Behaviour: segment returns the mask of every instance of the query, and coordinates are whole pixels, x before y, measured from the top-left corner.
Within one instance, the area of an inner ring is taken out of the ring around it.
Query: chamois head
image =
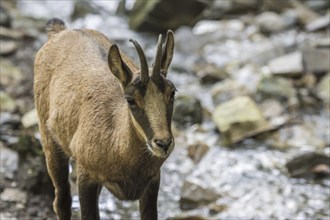
[[[144,52],[136,40],[130,40],[134,45],[137,51],[140,61],[140,68],[138,76],[133,79],[133,74],[127,64],[123,60],[116,45],[110,47],[108,58],[110,70],[120,82],[131,114],[132,124],[138,132],[138,133],[146,142],[146,146],[153,155],[163,158],[168,156],[174,148],[174,140],[171,131],[171,122],[175,92],[175,87],[172,82],[166,78],[169,66],[173,57],[174,43],[173,31],[168,31],[164,45],[162,45],[162,36],[160,35],[158,40],[156,56],[152,68],[149,70],[147,61]]]

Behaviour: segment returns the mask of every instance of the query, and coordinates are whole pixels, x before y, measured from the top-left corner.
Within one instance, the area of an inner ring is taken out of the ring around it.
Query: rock
[[[173,115],[173,120],[179,128],[184,128],[194,124],[199,124],[202,122],[203,118],[203,111],[202,106],[200,102],[196,97],[187,95],[183,96],[181,96],[183,95],[179,96],[175,99]]]
[[[4,86],[13,85],[17,84],[21,80],[23,79],[23,75],[20,69],[13,65],[13,64],[10,60],[3,58],[1,58],[0,61],[0,68],[1,80],[0,84]]]
[[[294,88],[291,80],[286,78],[280,77],[266,77],[261,80],[261,81],[258,87],[258,94],[260,94],[261,95],[263,99],[273,98],[282,101],[288,101],[290,105],[294,105],[298,102],[295,88]]]
[[[22,119],[22,123],[25,128],[29,128],[30,127],[38,124],[38,119],[36,111],[36,109],[33,109],[23,115]]]
[[[326,141],[320,136],[325,135],[323,131],[318,131],[312,124],[304,123],[303,124],[299,124],[291,126],[281,128],[274,134],[273,138],[267,140],[268,144],[281,149],[292,148],[300,148],[303,146],[312,146],[316,148],[323,148],[327,145]]]
[[[18,154],[17,152],[3,146],[2,142],[0,142],[0,148],[1,152],[0,157],[0,165],[1,163],[0,171],[1,175],[3,175],[8,178],[11,179],[14,177],[14,173],[17,171],[18,167],[19,159]]]
[[[327,74],[327,75],[323,77],[317,86],[317,96],[321,99],[322,99],[324,103],[328,104],[330,107],[330,73]]]
[[[197,72],[197,76],[199,77],[202,84],[213,84],[219,81],[221,81],[229,77],[228,73],[222,68],[219,68],[211,64],[212,65],[207,65],[206,67]]]
[[[314,73],[325,73],[330,71],[330,62],[329,64],[330,56],[330,52],[329,48],[304,48],[303,51],[303,60],[306,67],[307,72]]]
[[[167,220],[206,220],[208,219],[200,215],[196,214],[185,213],[181,213],[173,217],[167,218]]]
[[[311,0],[307,0],[306,3],[307,6],[315,11],[322,11],[328,8],[329,8],[330,4],[330,2],[327,0],[317,0],[319,1]]]
[[[10,188],[6,188],[1,194],[0,196],[1,200],[2,200],[6,202],[15,202],[19,203],[26,204],[27,200],[27,193],[18,189]]]
[[[206,144],[201,142],[197,142],[197,143],[192,144],[188,146],[188,156],[196,163],[198,163],[204,156],[208,151],[209,150],[209,146]]]
[[[330,14],[328,14],[324,16],[314,20],[311,22],[310,22],[305,26],[306,30],[311,32],[316,31],[327,28],[329,28],[330,22]]]
[[[285,27],[285,25],[284,21],[281,16],[276,13],[272,12],[263,12],[263,13],[257,16],[256,17],[256,23],[259,25],[261,33],[270,34],[278,32],[283,31]]]
[[[294,158],[290,161],[286,163],[286,166],[291,176],[291,177],[298,178],[311,178],[330,177],[330,157],[322,154],[314,153],[306,153],[304,154]]]
[[[82,17],[86,16],[88,14],[98,14],[98,12],[96,8],[94,7],[93,6],[90,1],[82,0],[84,1],[75,1],[74,3],[74,7],[73,11],[71,15],[71,19],[74,20],[75,20]]]
[[[296,0],[291,1],[289,2],[293,4],[292,5],[297,14],[298,18],[300,24],[305,25],[319,18],[319,15],[315,12],[312,10],[307,6],[301,2]]]
[[[0,92],[0,101],[1,111],[9,111],[11,112],[15,110],[16,106],[16,104],[14,100],[8,95],[5,92],[1,91]]]
[[[204,205],[214,201],[218,199],[220,196],[216,191],[210,188],[207,188],[195,183],[188,180],[186,180],[183,185],[181,192],[180,204],[180,208],[183,210],[188,210],[196,208],[201,205]]]
[[[163,32],[169,29],[175,29],[182,25],[191,26],[196,23],[198,17],[203,11],[206,7],[208,5],[204,2],[196,0],[191,0],[171,1],[161,0],[149,1],[137,0],[131,12],[130,13],[129,24],[131,28],[140,31],[144,31]]]
[[[211,93],[214,105],[217,105],[227,101],[237,96],[241,96],[249,94],[248,90],[242,85],[241,85],[237,82],[231,79],[227,79],[222,81],[215,84],[211,89]]]
[[[240,96],[221,104],[217,106],[213,113],[212,118],[214,122],[219,130],[224,136],[224,144],[229,145],[236,143],[242,140],[247,137],[250,137],[259,133],[269,130],[270,126],[264,117],[261,111],[257,105],[250,97],[246,96]]]
[[[292,4],[291,1],[279,1],[269,0],[266,0],[262,1],[263,5],[262,5],[265,11],[269,11],[282,12],[290,8],[292,8]]]
[[[259,4],[257,0],[233,0],[231,1],[208,1],[213,3],[211,3],[211,4],[204,13],[204,17],[210,18],[211,19],[218,20],[229,14],[243,14],[248,12],[249,11],[255,11],[259,9],[258,4]]]
[[[303,70],[303,64],[302,53],[299,51],[298,51],[273,59],[269,61],[268,65],[270,69],[273,74],[284,75],[293,76],[297,75],[302,74]]]
[[[10,14],[8,13],[8,9],[1,4],[0,7],[0,26],[6,27],[10,27],[11,21]]]
[[[14,40],[3,39],[1,38],[0,42],[1,46],[0,55],[8,55],[16,51],[20,47],[20,43],[18,41]]]
[[[279,127],[280,126],[281,126],[288,122],[289,118],[289,116],[285,114],[284,113],[284,108],[278,100],[272,99],[268,99],[261,103],[260,107],[263,114],[265,118],[274,129]]]

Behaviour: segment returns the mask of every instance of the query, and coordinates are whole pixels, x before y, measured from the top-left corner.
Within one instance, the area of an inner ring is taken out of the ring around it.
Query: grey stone
[[[272,12],[263,12],[263,13],[257,16],[256,18],[256,22],[259,26],[262,33],[267,33],[265,34],[271,33],[275,33],[284,30],[285,26],[284,20],[283,20],[281,16],[276,13]]]
[[[212,85],[211,92],[212,98],[214,105],[217,105],[227,101],[234,98],[234,97],[239,96],[248,95],[249,93],[248,89],[246,88],[242,85],[238,83],[238,82],[231,79],[227,79],[217,83],[213,86]]]
[[[0,152],[1,150],[0,157],[0,162],[1,166],[0,169],[0,173],[10,179],[14,178],[14,174],[17,170],[18,169],[19,157],[17,152],[10,149],[4,146],[3,145],[1,141],[0,143]]]
[[[307,178],[330,177],[330,157],[322,154],[314,153],[305,153],[305,154],[297,156],[288,162],[286,164],[289,174],[293,177],[298,178],[303,178],[301,177]]]
[[[294,76],[297,75],[302,74],[303,70],[303,57],[301,51],[297,51],[292,53],[273,59],[269,61],[268,65],[272,73],[274,74]]]
[[[179,96],[175,99],[173,115],[173,120],[179,128],[184,128],[189,126],[193,124],[199,124],[202,122],[203,118],[203,111],[202,106],[200,102],[197,98],[193,96],[185,95],[186,96],[180,95],[182,96]]]
[[[330,107],[330,73],[327,74],[327,75],[323,77],[317,86],[317,96],[321,99],[322,99],[324,103],[328,104]]]
[[[329,48],[304,48],[303,51],[303,60],[305,64],[307,72],[314,73],[324,73],[330,71],[330,52]]]
[[[6,188],[1,194],[0,196],[1,200],[8,202],[15,202],[25,204],[27,201],[27,193],[18,189],[12,188]]]
[[[184,183],[181,191],[180,206],[181,209],[186,210],[193,209],[201,205],[204,205],[212,202],[218,199],[220,196],[216,191],[211,188],[201,186],[201,185],[195,183],[188,180],[187,179]]]
[[[270,130],[270,126],[263,115],[260,109],[257,105],[250,97],[246,96],[240,96],[221,104],[217,106],[212,115],[213,120],[219,130],[224,136],[223,140],[224,144],[229,145],[236,143],[242,140],[247,137],[250,137],[259,133]]]
[[[203,12],[207,5],[205,2],[196,0],[189,0],[171,1],[161,0],[149,1],[137,0],[130,14],[129,24],[131,28],[136,30],[143,31],[149,31],[160,32],[165,31],[168,29],[175,29],[183,25],[190,26],[194,25],[197,20],[198,16]]]
[[[1,80],[0,84],[4,86],[7,86],[17,84],[21,80],[23,79],[23,75],[21,70],[14,65],[10,60],[3,58],[1,58],[0,61],[0,70]]]
[[[330,14],[328,14],[324,16],[314,20],[313,21],[308,23],[305,27],[307,31],[316,31],[324,28],[328,28],[330,24]]]
[[[293,104],[297,101],[296,92],[295,88],[294,88],[291,80],[283,77],[266,77],[261,80],[261,81],[258,87],[258,92],[262,97],[263,99],[274,98],[282,101],[283,100],[287,101]]]
[[[11,112],[17,107],[15,102],[14,99],[12,99],[9,95],[2,91],[0,91],[0,101],[1,111],[9,111]]]
[[[38,119],[36,111],[36,109],[33,109],[29,111],[23,115],[22,119],[22,123],[25,128],[29,128],[30,127],[38,124]]]
[[[20,43],[17,41],[16,40],[4,39],[1,38],[0,42],[1,46],[0,55],[8,55],[16,51],[20,47]]]
[[[205,155],[208,151],[209,150],[209,146],[206,144],[201,142],[197,142],[197,143],[192,144],[188,146],[188,156],[196,163],[198,163]]]

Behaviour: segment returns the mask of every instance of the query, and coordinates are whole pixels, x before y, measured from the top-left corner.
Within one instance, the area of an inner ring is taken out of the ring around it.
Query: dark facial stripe
[[[139,124],[146,135],[148,140],[151,140],[154,135],[154,131],[152,129],[150,125],[150,123],[144,110],[137,107],[133,107],[132,109],[131,107],[131,111],[133,115],[133,116],[137,122]]]

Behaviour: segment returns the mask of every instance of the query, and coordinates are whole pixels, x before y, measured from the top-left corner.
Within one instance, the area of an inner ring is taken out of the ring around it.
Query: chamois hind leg
[[[65,155],[60,146],[53,141],[48,138],[47,137],[47,141],[43,141],[43,145],[44,151],[46,158],[47,169],[52,181],[55,188],[55,198],[53,204],[54,211],[57,215],[58,220],[71,220],[71,203],[72,203],[70,191],[70,185],[68,177],[69,177],[69,157]]]
[[[158,174],[158,176],[151,180],[142,196],[139,200],[139,207],[141,218],[143,220],[156,220],[158,219],[157,208],[157,203],[158,193],[160,182],[160,174]]]
[[[98,200],[101,189],[101,184],[98,183],[90,179],[86,174],[82,168],[78,165],[77,168],[77,177],[78,187],[79,197],[81,212],[81,220],[98,220],[100,219],[99,215]]]

